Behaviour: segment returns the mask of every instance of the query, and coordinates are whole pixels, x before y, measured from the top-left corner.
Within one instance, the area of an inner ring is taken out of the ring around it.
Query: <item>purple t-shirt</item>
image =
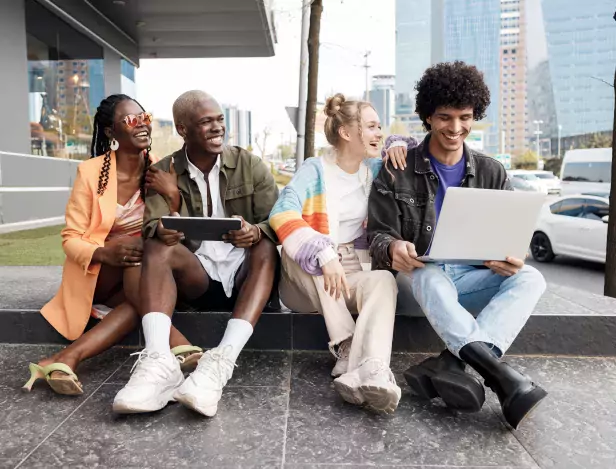
[[[438,160],[431,155],[429,155],[433,171],[437,176],[439,180],[439,184],[435,200],[436,221],[438,221],[443,202],[447,188],[452,187],[460,187],[465,176],[466,156],[464,156],[459,162],[452,166],[449,166],[439,162]]]

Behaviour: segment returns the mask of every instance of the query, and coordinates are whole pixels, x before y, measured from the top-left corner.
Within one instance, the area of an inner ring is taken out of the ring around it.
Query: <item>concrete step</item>
[[[510,351],[519,354],[548,354],[590,356],[616,356],[616,300],[557,285],[549,285],[547,291]],[[60,268],[21,268],[0,268],[0,343],[23,344],[62,344],[67,342],[39,314],[40,307],[53,296],[59,284]],[[258,350],[327,350],[328,337],[323,318],[316,314],[301,314],[284,310],[280,312],[264,312],[247,347]],[[393,346],[395,352],[439,352],[444,346],[408,292],[400,291]],[[206,347],[215,347],[221,338],[230,312],[179,312],[174,315],[174,324],[195,344]],[[125,345],[141,345],[142,341],[137,331],[123,340]],[[89,328],[97,323],[92,319]]]

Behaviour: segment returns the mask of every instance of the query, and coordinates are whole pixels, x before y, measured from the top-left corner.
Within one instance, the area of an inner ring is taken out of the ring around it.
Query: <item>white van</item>
[[[599,149],[585,149],[571,150],[566,152],[562,165],[561,172],[561,195],[568,195],[584,193],[605,194],[609,194],[611,187],[612,155],[612,148],[601,148]]]

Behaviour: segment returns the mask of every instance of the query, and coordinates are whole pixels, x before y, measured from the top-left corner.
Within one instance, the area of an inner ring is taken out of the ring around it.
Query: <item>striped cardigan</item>
[[[321,266],[336,257],[338,224],[337,220],[339,210],[338,201],[335,196],[328,196],[327,186],[331,187],[332,169],[335,164],[326,157],[309,158],[297,171],[292,180],[283,190],[270,215],[269,221],[285,251],[303,270],[311,275],[322,275]],[[365,183],[369,189],[382,166],[381,158],[365,159],[360,168],[360,174],[366,173]],[[366,244],[362,248],[368,249]]]

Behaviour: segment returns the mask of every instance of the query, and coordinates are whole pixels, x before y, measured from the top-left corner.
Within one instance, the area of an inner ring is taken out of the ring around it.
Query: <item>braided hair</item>
[[[135,99],[123,94],[115,94],[109,96],[101,101],[94,118],[94,126],[91,148],[91,158],[104,154],[103,164],[99,177],[97,195],[103,195],[106,189],[109,178],[109,172],[111,164],[111,144],[110,140],[105,133],[105,128],[114,126],[115,109],[118,103],[128,100],[134,101],[141,109],[145,111],[143,107]],[[140,193],[142,200],[145,200],[145,179],[150,163],[150,152],[151,148],[149,145],[144,155],[144,170],[141,177],[140,184]]]

